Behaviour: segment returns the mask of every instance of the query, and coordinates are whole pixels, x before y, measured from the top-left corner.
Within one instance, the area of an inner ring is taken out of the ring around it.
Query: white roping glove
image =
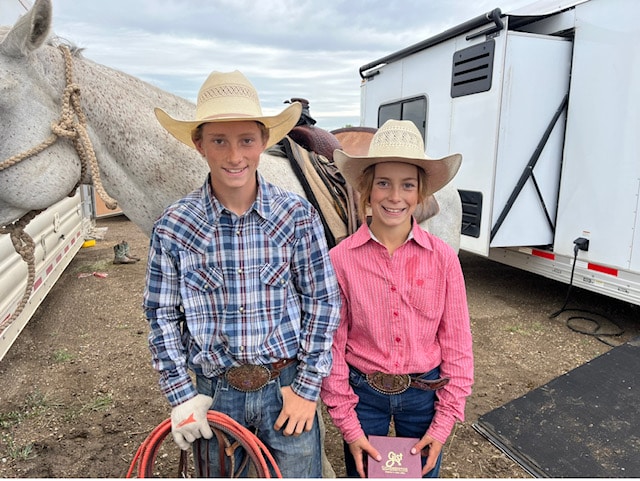
[[[202,394],[198,394],[197,396],[173,408],[171,414],[171,421],[172,433],[175,443],[183,450],[187,450],[195,439],[202,437],[209,440],[213,435],[211,428],[207,419],[207,413],[211,406],[213,401],[211,397]]]

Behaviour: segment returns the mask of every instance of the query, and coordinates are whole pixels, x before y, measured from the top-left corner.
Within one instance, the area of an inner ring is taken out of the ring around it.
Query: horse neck
[[[172,115],[189,117],[194,112],[194,105],[190,102],[116,69],[110,68],[81,57],[76,57],[73,62],[73,78],[80,88],[87,115],[94,122],[109,120],[116,121],[132,127],[128,122],[134,122],[133,128],[142,120],[153,119],[152,125],[145,127],[145,132],[148,128],[162,130],[153,113],[155,107],[170,108]]]
[[[193,105],[186,100],[159,89],[136,78],[79,56],[73,56],[72,80],[79,88],[83,115],[86,119],[86,127],[97,161],[103,186],[110,197],[115,198],[126,215],[145,231],[149,233],[152,220],[171,202],[181,197],[203,181],[208,169],[195,150],[189,148],[174,139],[160,126],[153,112],[154,107],[160,107],[178,117],[188,118],[194,110]],[[56,65],[51,68],[53,75],[52,87],[55,91],[54,99],[60,98],[64,89],[64,61],[62,53],[57,51],[58,59],[49,59]]]
[[[163,155],[156,155],[153,162],[174,162],[168,155],[185,155],[178,142],[167,142],[167,134],[157,121],[153,113],[154,107],[160,107],[170,111],[174,115],[187,117],[192,114],[194,107],[192,103],[118,70],[110,68],[87,59],[80,55],[74,55],[72,63],[72,81],[79,86],[83,113],[86,118],[88,132],[96,152],[101,169],[124,169],[124,174],[136,170],[132,163],[140,162],[144,156],[153,156],[160,148]],[[56,79],[58,91],[62,91],[60,76],[60,68],[64,68],[64,60],[62,54],[58,52],[59,58]],[[128,175],[124,181],[131,180]]]

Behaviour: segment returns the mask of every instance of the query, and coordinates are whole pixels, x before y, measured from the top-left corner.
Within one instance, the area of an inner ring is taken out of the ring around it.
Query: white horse
[[[208,173],[207,165],[194,150],[177,141],[160,126],[153,114],[154,107],[161,107],[176,118],[191,118],[195,108],[192,103],[117,70],[92,62],[76,52],[66,62],[62,51],[49,36],[52,16],[51,0],[37,0],[30,11],[20,18],[13,27],[0,30],[0,202],[0,227],[12,223],[30,211],[44,209],[65,197],[80,183],[102,185],[107,195],[116,200],[125,215],[148,234],[154,221],[166,206],[200,185]],[[441,213],[422,223],[423,227],[446,241],[458,251],[461,215],[459,196],[453,187],[437,193]],[[267,180],[304,196],[304,192],[287,159],[263,154],[260,170]],[[91,146],[95,153],[95,161],[82,168],[81,155],[92,160]],[[81,121],[70,127],[70,117]],[[48,139],[52,144],[43,148],[43,142]],[[35,154],[36,147],[44,150]],[[77,106],[73,112],[74,98]]]

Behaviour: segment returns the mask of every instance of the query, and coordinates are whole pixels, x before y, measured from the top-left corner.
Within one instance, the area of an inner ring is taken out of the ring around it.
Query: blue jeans
[[[356,408],[357,416],[366,435],[386,436],[389,432],[390,425],[393,418],[396,436],[422,438],[430,425],[434,415],[435,391],[426,391],[415,388],[410,388],[403,393],[392,395],[383,394],[373,389],[367,382],[364,375],[350,368],[350,383],[355,393],[360,398]],[[355,465],[355,461],[346,443],[344,443],[344,452],[347,477],[359,477]],[[423,477],[438,478],[441,463],[442,453],[440,453],[435,467]],[[438,367],[420,377],[424,379],[436,379],[440,376]],[[422,466],[426,464],[427,457],[422,456]]]
[[[281,431],[275,431],[273,426],[282,408],[283,401],[280,388],[291,384],[297,372],[297,363],[293,363],[282,370],[277,378],[271,381],[259,391],[246,393],[238,391],[229,385],[224,376],[213,378],[197,377],[197,392],[213,397],[212,409],[228,415],[242,425],[255,432],[256,436],[265,444],[274,458],[283,477],[306,478],[322,477],[320,435],[317,418],[310,432],[303,431],[299,436],[284,436]],[[199,443],[201,448],[200,459],[209,461],[209,477],[221,477],[219,461],[218,443],[215,436],[208,442]],[[236,470],[239,465],[239,458],[243,450],[237,449]],[[227,477],[230,472],[230,464],[227,459],[226,464]],[[241,475],[245,478],[248,473],[248,465]],[[196,472],[196,477],[201,477],[201,473]],[[276,476],[272,470],[271,476]]]

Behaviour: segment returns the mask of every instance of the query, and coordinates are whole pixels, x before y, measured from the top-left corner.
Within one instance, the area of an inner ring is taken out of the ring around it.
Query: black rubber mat
[[[588,477],[593,478],[640,477],[640,337],[618,347],[526,394],[480,417],[473,427],[534,477]]]

